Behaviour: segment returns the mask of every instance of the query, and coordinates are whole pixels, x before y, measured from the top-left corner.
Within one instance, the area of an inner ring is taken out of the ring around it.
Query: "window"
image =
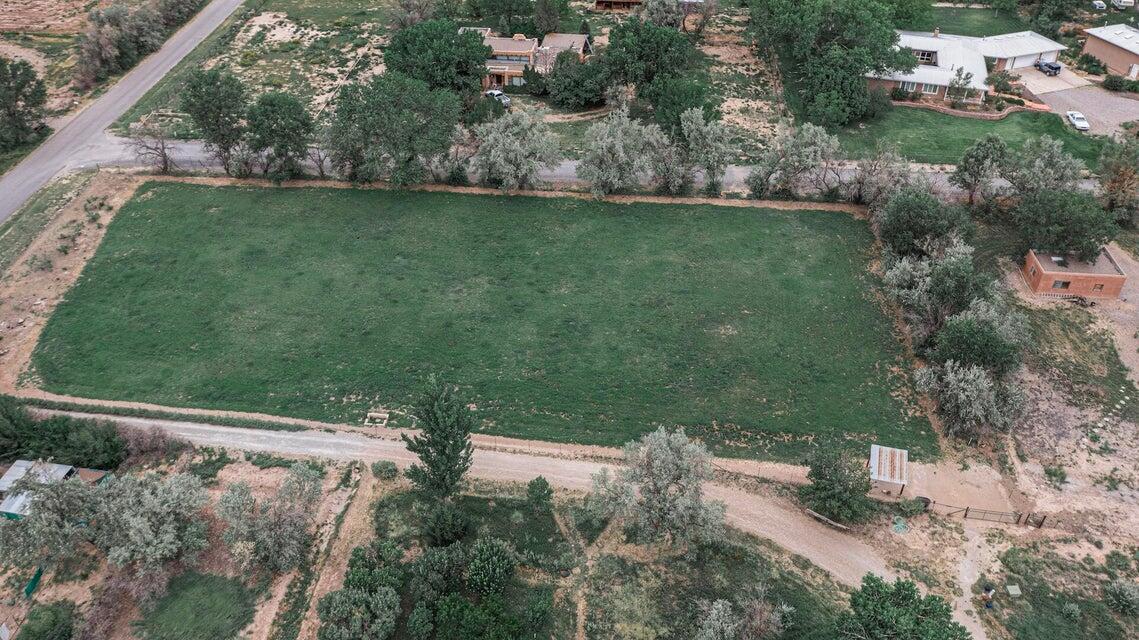
[[[923,93],[928,94],[937,94],[939,90],[938,85],[926,83],[923,83],[922,89]]]
[[[1037,270],[1035,266],[1032,266],[1030,270],[1030,276],[1034,276],[1037,274]]]
[[[925,65],[936,65],[936,52],[930,51],[915,50],[914,53],[919,63]]]
[[[909,92],[913,92],[917,90],[917,82],[904,81],[900,83],[902,89]]]
[[[1096,284],[1092,287],[1094,292],[1098,292],[1103,291],[1104,287],[1104,284]]]
[[[1070,287],[1070,281],[1060,281],[1058,280],[1053,282],[1052,287],[1054,289],[1060,289],[1065,290]]]

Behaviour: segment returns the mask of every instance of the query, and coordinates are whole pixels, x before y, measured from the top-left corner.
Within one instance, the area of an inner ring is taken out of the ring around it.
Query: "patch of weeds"
[[[347,465],[342,472],[337,485],[337,489],[348,487],[351,483],[353,475],[359,464],[359,461],[353,461]]]
[[[190,464],[186,471],[207,483],[213,483],[221,469],[231,463],[236,462],[236,459],[232,458],[225,449],[218,449],[211,447],[204,447],[199,449],[202,459]]]
[[[1060,465],[1050,465],[1044,467],[1044,473],[1049,483],[1054,487],[1058,489],[1061,489],[1063,485],[1067,483],[1067,476],[1065,468]]]
[[[26,263],[30,271],[39,272],[43,272],[52,271],[54,267],[53,261],[47,255],[41,254],[35,254],[28,259]]]
[[[1135,488],[1134,476],[1130,475],[1122,475],[1118,467],[1113,467],[1109,474],[1099,477],[1094,480],[1094,484],[1101,485],[1110,491],[1117,491],[1122,485],[1132,489]]]
[[[289,468],[296,464],[297,460],[282,457],[271,454],[260,452],[253,453],[249,452],[244,452],[244,460],[260,469],[277,468]]]

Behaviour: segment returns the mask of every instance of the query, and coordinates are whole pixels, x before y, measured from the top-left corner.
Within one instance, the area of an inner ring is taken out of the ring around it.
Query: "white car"
[[[485,92],[485,96],[496,100],[506,108],[509,109],[511,105],[511,101],[510,97],[500,90],[493,89]]]
[[[1102,0],[1093,0],[1092,5],[1095,10],[1101,11],[1106,10],[1106,3]]]
[[[1083,114],[1077,111],[1069,111],[1065,113],[1068,120],[1074,128],[1080,131],[1087,131],[1090,129],[1090,125]]]

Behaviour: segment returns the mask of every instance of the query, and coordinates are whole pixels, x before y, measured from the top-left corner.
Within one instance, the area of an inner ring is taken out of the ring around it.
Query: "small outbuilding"
[[[1139,77],[1139,29],[1125,24],[1118,24],[1086,29],[1087,36],[1082,53],[1094,56],[1104,63],[1109,72],[1133,79]]]
[[[1074,256],[1032,251],[1027,252],[1022,270],[1023,277],[1030,290],[1035,294],[1048,297],[1079,297],[1101,299],[1115,299],[1119,297],[1127,276],[1105,247],[1093,262],[1081,261]]]
[[[870,455],[867,464],[871,482],[875,485],[881,483],[898,486],[898,496],[902,495],[908,482],[908,450],[871,444]]]
[[[13,492],[12,487],[19,481],[27,476],[42,484],[65,481],[76,477],[87,484],[98,484],[108,475],[106,471],[78,468],[68,465],[39,461],[17,460],[4,472],[0,480],[0,517],[17,520],[27,516],[30,503],[30,497],[27,492]]]

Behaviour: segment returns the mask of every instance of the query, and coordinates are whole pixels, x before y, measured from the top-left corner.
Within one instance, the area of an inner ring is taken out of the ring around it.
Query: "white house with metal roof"
[[[1033,66],[1038,60],[1054,62],[1065,46],[1034,32],[1027,31],[982,38],[945,34],[935,29],[932,33],[922,32],[898,31],[898,47],[912,50],[918,63],[911,72],[895,71],[867,76],[872,87],[880,87],[888,91],[897,87],[909,92],[919,92],[928,96],[947,99],[947,89],[960,70],[962,77],[968,78],[969,101],[981,101],[990,88],[985,83],[991,63],[993,70],[1016,69]]]

